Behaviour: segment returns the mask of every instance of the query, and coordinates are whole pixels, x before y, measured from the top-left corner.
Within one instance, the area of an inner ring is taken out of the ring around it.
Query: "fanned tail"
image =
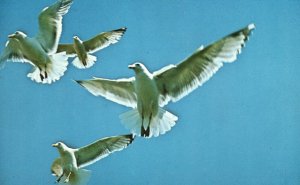
[[[0,56],[0,70],[4,68],[5,66],[5,64],[6,60]]]
[[[97,57],[88,54],[87,57],[86,63],[84,63],[81,61],[80,61],[78,57],[75,57],[75,58],[72,63],[73,63],[74,66],[80,69],[85,69],[89,68],[94,65],[97,59]]]
[[[64,73],[67,69],[68,62],[67,60],[68,58],[65,52],[60,52],[62,53],[57,53],[49,56],[51,60],[51,62],[46,64],[45,66],[38,66],[40,67],[35,66],[33,71],[32,73],[28,73],[27,77],[31,78],[31,80],[36,81],[36,82],[46,84],[44,83],[50,84],[55,81],[60,79],[60,77],[64,75]]]
[[[125,125],[126,128],[130,129],[131,132],[136,135],[149,138],[153,136],[156,137],[160,135],[164,134],[168,131],[175,125],[178,118],[174,115],[167,111],[161,108],[159,108],[158,114],[154,117],[151,120],[151,124],[145,127],[145,123],[148,124],[149,119],[144,119],[144,122],[138,112],[138,110],[136,109],[131,110],[120,115],[121,122]],[[142,126],[143,121],[144,125]]]
[[[91,171],[83,169],[79,169],[76,171],[72,172],[69,178],[69,181],[66,181],[66,177],[65,174],[61,180],[60,180],[58,184],[65,185],[87,185],[87,184],[89,180],[91,175]]]
[[[73,175],[72,177],[71,175],[69,182],[67,182],[71,185],[85,185],[87,184],[89,180],[91,175],[91,171],[83,169],[78,169]]]

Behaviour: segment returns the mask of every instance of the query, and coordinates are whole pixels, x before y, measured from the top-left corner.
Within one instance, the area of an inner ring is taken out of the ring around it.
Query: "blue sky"
[[[253,22],[257,28],[235,63],[226,65],[201,87],[177,103],[170,103],[165,108],[179,117],[176,126],[169,132],[161,137],[150,139],[136,138],[135,142],[125,150],[116,153],[86,168],[93,171],[89,184],[132,185],[181,185],[185,184],[244,185],[293,185],[300,184],[300,125],[299,82],[300,54],[298,44],[300,40],[300,1],[214,1],[170,0],[160,1],[138,0],[104,0],[100,1],[84,0],[75,0],[69,12],[64,18],[61,42],[72,42],[72,37],[76,35],[85,40],[101,32],[115,29],[125,26],[129,29],[120,42],[97,53],[98,61],[93,68],[86,70],[78,70],[71,63],[61,80],[51,85],[43,85],[32,82],[26,75],[32,69],[28,64],[8,63],[0,73],[0,145],[2,149],[0,153],[0,184],[5,185],[29,184],[34,185],[54,184],[55,178],[50,175],[50,165],[59,153],[50,145],[57,141],[63,141],[71,146],[78,147],[83,146],[103,137],[129,133],[121,124],[118,115],[129,109],[100,97],[95,97],[71,80],[75,79],[87,79],[94,76],[106,78],[132,77],[134,73],[126,67],[136,61],[142,61],[152,72],[168,64],[176,64],[191,54],[201,45],[206,45]],[[34,36],[38,29],[37,18],[41,10],[55,1],[51,0],[28,1],[2,0],[0,16],[0,50],[3,50],[8,35],[18,30],[24,31],[29,36]]]

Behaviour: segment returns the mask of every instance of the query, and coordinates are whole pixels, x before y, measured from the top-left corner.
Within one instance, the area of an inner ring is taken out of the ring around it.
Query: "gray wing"
[[[18,41],[15,39],[9,39],[6,44],[4,49],[0,56],[0,66],[3,66],[5,61],[8,60],[10,60],[14,62],[27,62],[31,63],[23,53],[20,47],[19,46]]]
[[[113,80],[98,78],[93,78],[95,79],[87,80],[81,80],[75,81],[78,83],[86,89],[91,93],[96,96],[102,96],[109,100],[110,100],[125,106],[135,108],[137,105],[137,98],[136,93],[135,93],[133,84],[134,78],[124,79]]]
[[[72,0],[58,0],[56,3],[48,7],[47,7],[40,13],[39,18],[39,31],[36,37],[36,38],[41,44],[44,50],[48,53],[55,53],[57,49],[57,47],[62,30],[62,16],[67,13],[72,3]]]
[[[73,46],[73,44],[59,44],[57,49],[57,53],[63,52],[67,52],[65,53],[69,56],[73,56],[72,57],[76,56],[76,52]]]
[[[117,43],[121,38],[124,34],[127,28],[119,28],[121,29],[114,30],[107,32],[100,33],[100,34],[89,40],[83,42],[83,46],[84,45],[87,52],[92,53],[93,53],[104,48],[109,46],[109,45]]]
[[[196,52],[186,59],[177,65],[171,65],[164,68],[154,73],[154,77],[161,94],[160,103],[161,105],[165,105],[169,100],[176,101],[180,99],[188,94],[208,80],[223,64],[223,62],[234,62],[248,38],[251,32],[255,28],[254,24],[251,24],[246,27],[225,37],[214,43],[204,48],[203,47],[199,48]]]
[[[93,163],[103,158],[116,151],[120,151],[127,147],[127,146],[133,142],[134,136],[131,134],[127,135],[125,135],[109,137],[101,139],[91,144],[81,148],[75,151],[75,155],[77,162],[77,166],[81,168],[88,165]]]
[[[54,176],[58,177],[62,175],[63,173],[63,169],[61,165],[61,158],[56,158],[52,164],[51,167],[51,172]]]

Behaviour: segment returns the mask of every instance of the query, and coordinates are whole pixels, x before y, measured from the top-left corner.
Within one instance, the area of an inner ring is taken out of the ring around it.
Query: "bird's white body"
[[[156,84],[151,73],[145,68],[144,67],[143,71],[139,71],[137,72],[135,77],[134,88],[137,95],[137,109],[139,113],[139,116],[142,122],[141,123],[141,127],[138,123],[137,125],[139,129],[139,127],[141,128],[140,132],[142,136],[149,136],[151,132],[150,125],[156,123],[150,123],[154,120],[156,120],[159,108],[159,92],[157,88]],[[126,119],[123,119],[125,124],[126,124]]]
[[[64,171],[64,172],[68,174],[68,173],[73,172],[77,170],[79,170],[78,169],[74,152],[74,149],[68,147],[64,145],[65,146],[61,149],[59,149],[60,156],[62,160],[62,167]]]
[[[46,65],[51,62],[51,59],[42,47],[40,43],[34,38],[32,38],[25,36],[27,37],[19,37],[21,38],[17,41],[19,45],[21,50],[26,57],[35,65],[39,67],[42,67]]]
[[[137,108],[141,117],[145,119],[151,119],[151,117],[155,117],[157,114],[159,106],[158,104],[159,94],[157,87],[152,75],[148,71],[144,72],[145,71],[141,72],[136,73],[136,80],[134,83],[135,93],[136,91],[138,101],[137,102]],[[144,123],[144,127],[146,130],[146,125],[149,123]]]
[[[98,59],[94,56],[89,54],[86,50],[85,46],[84,46],[82,41],[77,37],[75,37],[74,40],[74,48],[76,52],[77,57],[75,57],[75,58],[72,63],[73,63],[73,65],[80,69],[87,68],[89,68],[95,64],[95,61]]]

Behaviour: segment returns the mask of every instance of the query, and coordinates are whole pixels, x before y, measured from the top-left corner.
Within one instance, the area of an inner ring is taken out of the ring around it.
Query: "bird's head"
[[[128,66],[129,69],[133,69],[136,73],[140,72],[149,73],[147,69],[142,63],[138,62],[135,63]]]
[[[10,35],[8,35],[8,38],[12,39],[15,38],[13,39],[18,39],[19,40],[24,38],[28,36],[24,33],[20,31],[16,31],[16,32]]]
[[[63,150],[67,147],[66,146],[65,144],[61,142],[57,142],[57,143],[51,145],[54,147],[55,147],[59,150]]]
[[[82,42],[79,38],[78,36],[74,36],[73,38],[74,42]]]

